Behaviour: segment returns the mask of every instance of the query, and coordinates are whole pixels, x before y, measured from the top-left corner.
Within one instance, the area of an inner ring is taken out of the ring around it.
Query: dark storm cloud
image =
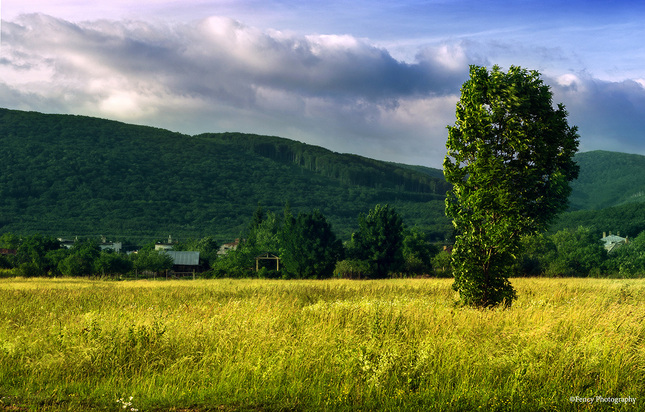
[[[581,150],[601,149],[639,153],[645,153],[645,141],[643,137],[645,130],[645,84],[631,80],[616,82],[601,81],[583,73],[579,75],[571,75],[563,76],[552,82],[555,96],[566,105],[569,115],[569,123],[578,125],[581,138]]]

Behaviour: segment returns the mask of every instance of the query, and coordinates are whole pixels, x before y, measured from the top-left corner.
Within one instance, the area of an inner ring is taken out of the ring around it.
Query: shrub
[[[351,260],[345,260],[339,261],[336,265],[334,272],[337,277],[342,278],[355,279],[359,279],[369,277],[370,273],[370,266],[369,262],[362,260],[357,260],[355,259]]]

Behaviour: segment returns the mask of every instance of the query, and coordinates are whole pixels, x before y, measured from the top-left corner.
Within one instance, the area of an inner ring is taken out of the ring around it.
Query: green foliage
[[[590,228],[580,227],[574,230],[570,229],[562,230],[551,236],[551,239],[557,251],[556,258],[550,262],[547,272],[549,276],[564,276],[585,277],[594,272],[599,273],[607,258],[607,253],[602,244],[599,237]]]
[[[7,249],[17,250],[21,242],[20,237],[11,232],[7,232],[0,235],[0,248]]]
[[[432,262],[432,266],[434,270],[434,274],[440,277],[453,277],[452,273],[451,252],[447,250],[441,250],[433,257]]]
[[[335,275],[340,278],[355,279],[361,279],[368,278],[371,273],[371,266],[369,262],[363,260],[349,259],[338,261],[334,270]]]
[[[293,217],[287,204],[282,218],[271,212],[264,213],[259,206],[249,225],[249,232],[237,248],[218,258],[213,268],[213,276],[218,277],[274,277],[278,275],[268,266],[265,271],[255,272],[255,258],[261,254],[272,253],[281,258],[279,275],[284,278],[326,278],[334,275],[349,278],[384,277],[389,273],[402,272],[407,275],[431,273],[432,259],[437,249],[430,243],[426,234],[417,228],[405,231],[402,219],[390,205],[378,205],[367,214],[359,215],[359,231],[354,234],[347,250],[348,260],[342,260],[345,250],[333,231],[331,225],[319,210],[308,213],[299,213],[297,217]],[[260,262],[261,269],[266,266]]]
[[[484,67],[470,66],[470,79],[462,87],[462,93],[456,109],[457,124],[449,127],[448,152],[444,162],[444,174],[453,187],[446,199],[446,214],[452,219],[457,233],[452,255],[455,287],[464,303],[480,307],[488,307],[500,304],[510,305],[516,294],[508,280],[515,257],[521,250],[521,236],[543,231],[557,214],[565,209],[570,191],[569,182],[577,177],[578,169],[572,159],[578,147],[577,128],[567,125],[567,113],[562,104],[553,109],[551,90],[541,81],[539,73],[512,66],[506,74],[496,65],[490,72]]]
[[[236,249],[228,252],[225,255],[218,257],[213,266],[213,276],[217,278],[232,277],[230,278],[256,277],[255,268],[255,257],[259,255],[257,250],[252,243],[242,240]]]
[[[132,255],[133,259],[133,268],[138,271],[148,271],[158,273],[162,272],[162,271],[171,269],[173,265],[173,261],[169,254],[156,250],[141,250],[137,253]]]
[[[21,276],[29,278],[32,277],[41,277],[49,275],[41,269],[36,263],[30,262],[23,262],[18,265],[18,269],[17,273]]]
[[[560,218],[550,229],[553,232],[569,228],[574,229],[580,226],[588,227],[599,233],[610,230],[622,233],[629,236],[633,236],[640,233],[645,230],[645,209],[641,203],[629,203],[624,205],[611,207],[600,210],[586,210],[564,213]]]
[[[283,224],[282,219],[276,214],[272,212],[265,212],[261,206],[258,206],[248,226],[247,233],[241,236],[242,240],[236,249],[230,251],[216,260],[213,266],[213,272],[215,277],[231,277],[235,278],[246,277],[276,277],[276,275],[267,271],[275,270],[275,267],[259,273],[255,273],[256,265],[255,258],[261,254],[268,253],[279,255],[283,249],[281,235]]]
[[[523,236],[521,248],[522,252],[518,257],[514,264],[514,276],[540,276],[546,273],[549,266],[557,258],[557,247],[551,238],[542,234]]]
[[[205,268],[212,268],[214,265],[218,257],[219,246],[213,237],[209,236],[199,239],[191,239],[177,243],[178,244],[173,245],[173,250],[182,251],[196,251],[200,252],[199,256],[200,260],[200,265]]]
[[[438,252],[437,248],[429,242],[425,233],[416,228],[407,228],[404,232],[402,251],[404,262],[403,272],[409,274],[429,274],[432,270],[432,259]]]
[[[68,276],[86,276],[94,274],[94,266],[95,260],[99,258],[100,253],[100,249],[97,242],[90,240],[85,240],[87,241],[76,242],[65,256],[58,262],[57,267],[58,271],[63,275]]]
[[[635,236],[645,230],[645,209],[641,206],[645,198],[645,156],[638,155],[603,151],[588,152],[575,154],[575,160],[580,167],[580,173],[578,179],[571,183],[572,191],[570,198],[571,207],[569,212],[561,214],[550,228],[551,233],[568,228],[573,229],[582,226],[591,228],[597,232],[610,231],[619,232],[629,236]]]
[[[103,275],[121,275],[129,273],[134,267],[133,261],[125,255],[107,250],[101,252],[94,262],[94,272]]]
[[[622,245],[612,252],[608,261],[608,269],[614,271],[620,278],[626,278],[643,277],[645,274],[645,230],[633,239],[628,239],[627,243]]]
[[[576,154],[575,159],[580,168],[579,178],[571,184],[572,190],[570,198],[571,210],[597,210],[622,205],[628,203],[635,203],[639,204],[645,201],[645,156],[634,154],[621,153],[604,151],[594,151]]]
[[[52,269],[56,267],[57,263],[48,258],[48,252],[60,249],[60,243],[52,237],[44,236],[38,234],[34,234],[23,239],[18,247],[14,263],[18,266],[25,276],[46,276]]]
[[[258,204],[257,208],[254,213],[251,221],[249,225],[249,229],[247,230],[252,231],[258,229],[259,227],[266,218],[266,215],[264,210],[260,203]]]
[[[248,218],[258,203],[263,205],[265,213],[279,209],[289,200],[295,212],[308,212],[318,207],[342,237],[347,239],[355,229],[355,216],[381,202],[393,203],[407,220],[442,240],[450,226],[442,211],[441,202],[449,186],[444,180],[420,171],[356,156],[334,153],[325,149],[281,138],[233,133],[187,136],[165,130],[79,116],[51,115],[0,109],[0,233],[11,232],[26,234],[40,233],[66,237],[104,234],[114,238],[129,238],[140,242],[172,233],[175,238],[197,238],[212,236],[219,242],[230,241],[247,229]]]
[[[247,243],[246,247],[254,247],[256,255],[259,254],[268,252],[276,254],[280,253],[282,249],[282,241],[280,237],[283,223],[281,218],[276,214],[272,212],[267,212],[265,217],[261,220],[256,222],[256,214],[253,218],[252,229],[247,237]]]
[[[349,253],[350,258],[369,262],[372,276],[379,278],[385,277],[388,273],[400,271],[404,262],[403,251],[403,233],[404,227],[402,219],[392,206],[378,204],[366,214],[360,214],[358,219],[359,229],[352,236]]]
[[[296,218],[288,216],[281,234],[283,277],[293,278],[318,279],[332,277],[337,261],[342,259],[344,251],[341,241],[337,239],[332,227],[319,210],[315,210],[311,213],[299,213]]]

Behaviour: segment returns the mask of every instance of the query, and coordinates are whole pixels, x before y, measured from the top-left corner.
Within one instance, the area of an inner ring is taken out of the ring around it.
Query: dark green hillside
[[[220,134],[204,134],[196,137],[245,149],[261,156],[283,164],[294,164],[306,169],[344,184],[349,185],[385,189],[392,189],[402,192],[445,194],[448,188],[442,177],[438,178],[409,166],[379,161],[356,155],[335,153],[321,147],[309,145],[278,137],[252,135],[236,133],[224,133]]]
[[[551,232],[567,228],[576,228],[582,226],[590,228],[599,236],[603,232],[618,234],[624,236],[635,237],[643,231],[645,231],[645,205],[642,203],[628,203],[623,205],[611,207],[599,210],[582,210],[564,213],[560,216],[558,220],[550,229]]]
[[[325,149],[281,138],[230,133],[189,136],[164,130],[80,116],[52,115],[0,109],[0,232],[31,233],[37,232],[61,236],[103,235],[122,238],[212,236],[222,241],[236,237],[243,229],[259,202],[268,210],[279,211],[287,201],[295,212],[318,208],[326,215],[340,237],[346,239],[355,228],[358,214],[367,211],[377,203],[389,203],[395,206],[408,225],[416,225],[441,239],[450,228],[443,214],[443,199],[448,186],[444,181],[405,167],[352,155],[337,154]]]
[[[396,166],[420,172],[434,178],[444,180],[445,178],[443,173],[443,169],[439,169],[422,166],[416,165],[408,165],[396,163],[392,163]]]
[[[572,193],[570,199],[571,207],[569,212],[562,214],[551,228],[552,232],[566,228],[575,228],[581,226],[589,227],[599,236],[604,232],[620,233],[625,236],[634,237],[645,229],[645,162],[645,156],[607,151],[594,151],[576,154],[575,159],[580,166],[580,174],[578,179],[572,183]]]
[[[577,154],[575,158],[580,167],[580,174],[578,179],[572,183],[572,193],[570,200],[572,210],[602,209],[627,203],[645,201],[645,156],[605,151],[594,151]]]

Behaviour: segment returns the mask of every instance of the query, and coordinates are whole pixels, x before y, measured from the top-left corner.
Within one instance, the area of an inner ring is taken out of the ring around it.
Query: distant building
[[[155,244],[155,250],[172,250],[173,248],[173,244],[171,235],[169,235],[167,243],[159,242]]]
[[[58,238],[59,243],[60,241],[60,245],[63,249],[63,247],[69,249],[74,245],[75,241],[75,240],[60,238]]]
[[[603,232],[603,238],[601,239],[607,252],[610,253],[614,251],[617,248],[629,242],[628,238],[624,238],[619,236],[620,232],[618,235],[614,235],[610,232],[608,236],[607,236],[606,232]]]
[[[108,242],[105,237],[102,237],[101,242],[98,247],[103,251],[104,250],[111,250],[119,254],[122,250],[122,242]]]
[[[101,236],[101,241],[98,245],[101,250],[111,250],[119,254],[122,250],[122,242],[108,242],[105,237]],[[69,249],[78,241],[78,238],[73,239],[75,240],[60,238],[58,238],[61,247]]]
[[[197,251],[180,251],[164,250],[163,252],[169,255],[173,260],[173,272],[186,272],[199,271],[200,267],[199,257],[200,253]]]
[[[241,239],[237,238],[234,242],[222,244],[219,249],[217,253],[219,255],[223,255],[227,253],[232,250],[236,250],[239,245]]]

